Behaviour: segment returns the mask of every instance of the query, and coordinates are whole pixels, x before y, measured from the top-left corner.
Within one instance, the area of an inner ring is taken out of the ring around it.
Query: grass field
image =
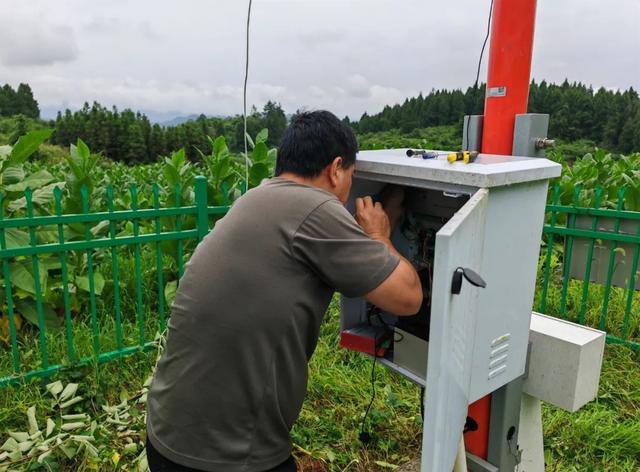
[[[0,445],[9,440],[8,431],[21,440],[25,451],[15,454],[10,470],[144,470],[144,410],[145,386],[158,352],[150,351],[98,366],[76,367],[52,378],[65,384],[78,383],[73,405],[66,406],[37,379],[18,387],[0,388]],[[421,442],[420,392],[416,386],[378,366],[375,372],[376,397],[368,422],[373,439],[365,448],[359,441],[360,424],[371,395],[371,359],[339,348],[338,304],[334,301],[323,324],[319,344],[310,365],[309,391],[303,411],[292,433],[296,454],[304,471],[387,471],[418,456]],[[598,399],[573,415],[546,405],[543,409],[547,471],[640,471],[640,355],[626,347],[609,345],[606,350]],[[209,160],[210,167],[194,169],[188,162],[169,162],[133,167],[103,163],[89,175],[101,189],[108,183],[125,190],[130,182],[154,183],[174,165],[180,176],[211,171],[226,154],[213,154]],[[165,287],[158,287],[153,247],[142,250],[142,289],[147,341],[158,331],[158,300],[176,278],[176,261],[165,252],[163,267]],[[125,345],[138,343],[136,281],[132,248],[117,250],[120,270],[119,288]],[[101,350],[115,349],[114,284],[108,275],[112,273],[111,254],[105,251],[96,251],[94,258],[107,281],[96,303]],[[86,292],[78,292],[78,303],[73,314],[76,353],[90,357],[93,347]],[[560,314],[562,275],[562,243],[556,240],[545,313]],[[19,332],[21,363],[26,370],[37,367],[40,357],[37,328],[25,322]],[[626,290],[615,287],[611,289],[605,326],[608,332],[620,336],[627,299]],[[585,323],[598,327],[602,313],[604,287],[592,282],[585,300]],[[455,129],[446,127],[412,134],[411,146],[452,142]],[[69,173],[59,148],[51,146],[39,149],[55,179],[63,181]],[[578,318],[583,293],[581,281],[569,280],[565,316],[572,321]],[[46,330],[51,363],[67,362],[63,330]],[[7,317],[0,317],[0,374],[11,372]],[[634,293],[627,334],[631,341],[640,342],[640,292]],[[364,136],[364,147],[394,146],[397,138],[393,132]],[[51,454],[39,449],[38,430],[49,440]],[[35,406],[35,415],[29,422],[26,411]],[[7,457],[0,450],[0,464],[7,464]],[[119,207],[127,208],[130,202],[124,197]],[[31,172],[39,171],[40,162],[32,164]],[[150,205],[149,188],[142,192]],[[191,253],[192,247],[184,247],[184,257]],[[539,306],[539,290],[533,308]],[[76,275],[84,273],[80,266]]]
[[[334,300],[323,325],[319,344],[310,365],[309,391],[302,413],[292,432],[296,454],[304,470],[323,471],[385,471],[416,457],[419,453],[421,424],[418,388],[381,367],[376,368],[376,398],[370,415],[369,428],[374,440],[365,447],[358,440],[360,424],[371,394],[371,361],[364,356],[338,348],[339,325],[337,304]],[[547,471],[640,471],[640,360],[635,352],[620,346],[607,346],[598,399],[573,415],[546,405],[543,409]],[[144,403],[138,403],[143,385],[155,362],[157,352],[147,352],[102,365],[97,369],[89,367],[61,375],[65,383],[76,379],[80,384],[78,394],[84,398],[66,413],[86,413],[100,425],[93,434],[96,454],[79,453],[71,460],[60,454],[53,454],[45,464],[37,464],[35,456],[20,463],[16,470],[138,470],[144,437]],[[39,424],[43,424],[46,416],[56,419],[57,411],[51,406],[51,397],[39,381],[32,381],[20,388],[10,387],[0,390],[0,422],[3,431],[25,431],[27,427],[26,409],[35,404]],[[100,406],[119,404],[124,399],[128,399],[126,427],[119,431]],[[77,342],[90,344],[90,337],[85,337]],[[132,326],[126,332],[135,333]]]

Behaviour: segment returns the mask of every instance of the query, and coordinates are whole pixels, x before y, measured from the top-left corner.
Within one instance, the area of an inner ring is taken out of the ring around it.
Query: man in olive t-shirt
[[[327,111],[299,114],[286,131],[279,149],[276,176],[241,197],[196,249],[185,270],[172,307],[167,344],[159,362],[147,401],[148,458],[152,470],[198,470],[233,472],[294,471],[289,432],[300,412],[307,388],[307,364],[317,344],[319,327],[335,290],[352,297],[362,296],[384,309],[404,316],[416,313],[422,301],[422,290],[415,269],[395,251],[389,239],[392,222],[381,205],[368,198],[357,200],[356,220],[344,207],[351,187],[357,144],[352,130]],[[400,212],[402,195],[393,191],[386,208],[393,221]]]

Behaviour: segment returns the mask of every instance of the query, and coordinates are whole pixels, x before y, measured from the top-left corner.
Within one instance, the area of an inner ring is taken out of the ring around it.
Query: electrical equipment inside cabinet
[[[399,317],[381,310],[377,307],[368,303],[366,311],[367,317],[366,323],[371,326],[395,331],[394,341],[399,342],[407,333],[428,342],[429,336],[430,315],[431,307],[431,291],[433,283],[433,268],[435,253],[436,235],[439,230],[468,199],[467,195],[451,195],[438,191],[411,188],[407,188],[405,195],[405,215],[394,230],[392,240],[395,247],[414,266],[421,280],[424,297],[419,311],[416,315]]]

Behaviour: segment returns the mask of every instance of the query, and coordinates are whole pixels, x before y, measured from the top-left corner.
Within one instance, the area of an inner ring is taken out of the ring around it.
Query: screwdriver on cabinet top
[[[408,149],[405,154],[409,157],[421,157],[424,159],[433,159],[438,157],[439,153],[433,151],[419,150]]]
[[[466,164],[474,162],[479,154],[477,151],[461,151],[449,153],[443,152],[445,153],[439,152],[422,150],[418,150],[408,149],[405,154],[409,157],[421,157],[424,159],[434,159],[441,155],[447,155],[447,162],[452,163],[458,161],[462,161]]]
[[[462,161],[466,164],[471,163],[475,161],[479,153],[476,151],[459,151],[457,152],[452,152],[447,155],[447,160],[449,163],[453,163],[457,161]]]

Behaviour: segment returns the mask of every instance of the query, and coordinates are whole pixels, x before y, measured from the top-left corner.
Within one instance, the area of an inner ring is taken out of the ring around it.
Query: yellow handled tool
[[[447,157],[448,162],[451,163],[458,161],[462,161],[466,164],[471,163],[475,161],[479,153],[476,151],[460,151],[448,154]]]

